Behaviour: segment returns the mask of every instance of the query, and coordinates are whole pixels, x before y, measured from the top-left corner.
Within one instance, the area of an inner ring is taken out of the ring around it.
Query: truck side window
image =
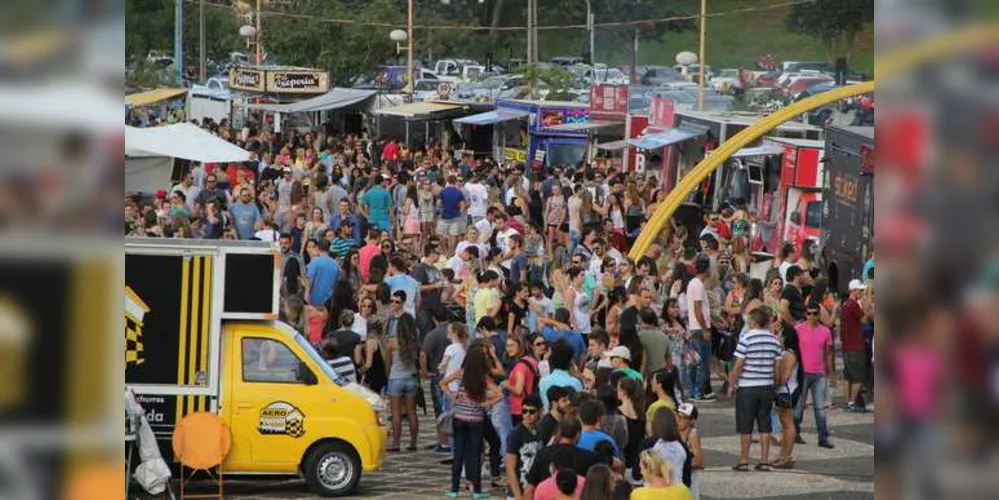
[[[308,368],[285,344],[271,339],[251,338],[243,338],[242,346],[243,381],[259,383],[284,383],[289,384],[306,383],[306,379],[311,372]]]
[[[805,226],[808,227],[817,228],[821,227],[822,206],[820,201],[808,202],[806,209]]]

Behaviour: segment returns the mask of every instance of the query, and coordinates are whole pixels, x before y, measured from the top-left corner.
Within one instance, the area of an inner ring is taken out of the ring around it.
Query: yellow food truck
[[[363,472],[378,470],[384,460],[387,431],[384,404],[378,394],[338,376],[299,332],[278,319],[281,255],[271,243],[127,238],[125,266],[126,386],[135,393],[159,442],[165,458],[173,455],[168,441],[178,420],[192,412],[214,412],[229,424],[233,445],[222,466],[226,475],[302,476],[314,493],[323,496],[340,496],[355,491]]]

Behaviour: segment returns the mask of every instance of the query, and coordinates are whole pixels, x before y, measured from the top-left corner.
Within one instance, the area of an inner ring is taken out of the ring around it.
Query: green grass
[[[787,60],[808,61],[829,61],[829,56],[823,45],[814,38],[789,33],[785,26],[786,8],[739,14],[709,18],[706,42],[706,63],[716,69],[731,67],[754,67],[757,60],[768,53],[773,55],[778,62]],[[662,40],[640,40],[639,65],[673,65],[675,56],[680,51],[698,52],[699,34],[697,30],[680,33],[667,33]],[[554,55],[578,54],[586,33],[555,32],[539,34],[542,61]],[[627,44],[613,40],[598,28],[596,33],[597,61],[615,64],[631,63]],[[872,74],[874,65],[873,29],[869,29],[860,37],[852,69]],[[761,5],[761,0],[709,0],[709,12],[722,12]]]

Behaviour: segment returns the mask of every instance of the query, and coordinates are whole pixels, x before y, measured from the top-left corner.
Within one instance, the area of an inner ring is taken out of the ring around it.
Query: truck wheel
[[[310,490],[316,494],[324,497],[345,495],[354,491],[360,481],[362,470],[360,458],[352,447],[344,443],[327,443],[316,447],[307,456],[303,465],[303,474]]]

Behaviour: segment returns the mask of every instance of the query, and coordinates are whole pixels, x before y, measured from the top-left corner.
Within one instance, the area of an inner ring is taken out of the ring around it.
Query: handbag
[[[792,394],[789,392],[778,392],[775,396],[775,406],[779,408],[787,409],[791,409],[794,407]],[[788,386],[785,384],[785,389]]]

